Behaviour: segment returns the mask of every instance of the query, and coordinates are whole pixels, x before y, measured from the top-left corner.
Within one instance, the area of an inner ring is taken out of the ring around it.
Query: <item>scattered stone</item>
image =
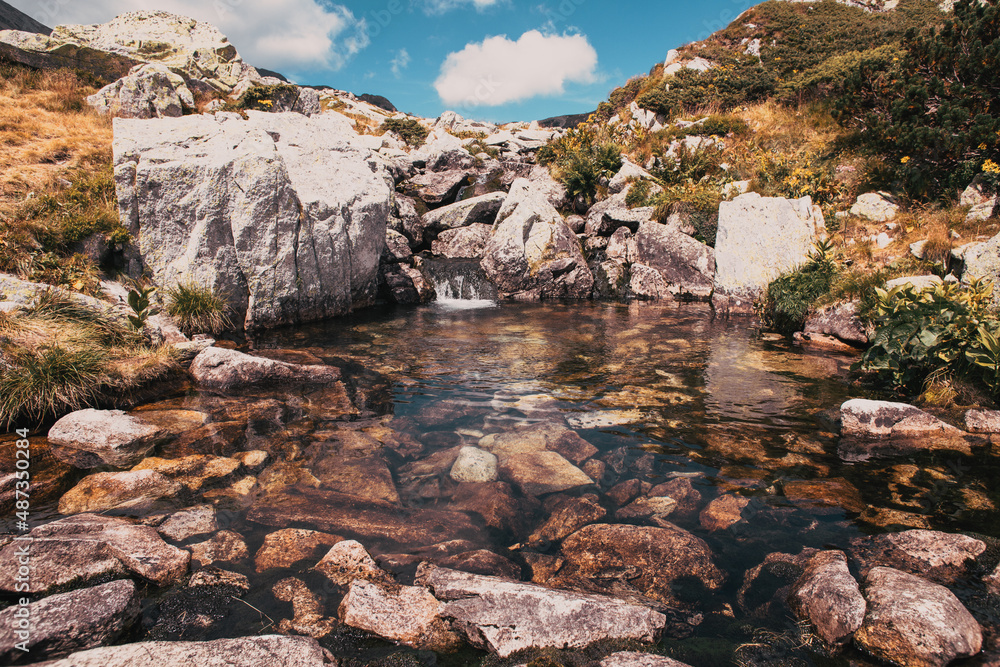
[[[47,593],[103,579],[112,579],[132,572],[160,586],[176,582],[187,572],[190,556],[188,552],[166,544],[153,527],[135,525],[124,519],[91,514],[80,514],[36,527],[29,534],[32,556],[28,593]],[[16,577],[18,566],[17,541],[0,548],[0,591],[18,592]]]
[[[319,562],[314,569],[320,572],[338,586],[348,586],[353,580],[363,580],[375,583],[390,583],[391,579],[387,573],[380,569],[372,557],[359,542],[352,540],[343,540],[334,545],[324,557]]]
[[[964,421],[966,430],[973,433],[1000,433],[1000,411],[988,410],[970,410],[965,413]]]
[[[209,540],[191,545],[190,549],[192,562],[205,567],[221,562],[228,563],[238,563],[246,559],[249,554],[246,543],[239,534],[226,530],[221,530],[214,535]]]
[[[113,473],[98,473],[87,476],[69,491],[60,499],[58,508],[60,513],[68,515],[89,512],[103,512],[111,510],[133,513],[146,513],[161,498],[176,496],[184,487],[180,484],[152,470],[141,470]]]
[[[951,585],[961,580],[968,572],[968,567],[986,551],[986,545],[983,541],[961,534],[921,529],[914,529],[900,532],[883,534],[852,540],[851,554],[861,563],[863,571],[876,566],[886,566],[917,575],[936,583]]]
[[[712,553],[706,543],[685,530],[665,522],[659,527],[640,526],[620,524],[596,524],[587,526],[563,540],[561,552],[566,562],[559,576],[575,577],[593,580],[625,579],[644,595],[671,604],[676,604],[671,587],[672,583],[683,578],[693,579],[709,590],[715,590],[723,583],[724,575],[712,562]]]
[[[303,561],[320,559],[323,554],[328,552],[329,548],[344,539],[338,536],[305,529],[284,529],[266,535],[262,546],[257,552],[254,559],[256,572],[260,573],[272,568],[288,568]]]
[[[858,217],[862,217],[875,222],[886,222],[894,219],[900,210],[893,196],[885,192],[875,192],[860,195],[850,210],[850,214]]]
[[[822,551],[810,558],[802,575],[794,586],[789,601],[797,615],[811,624],[820,638],[831,647],[846,644],[860,627],[865,616],[866,604],[857,583],[849,571],[845,554],[840,551]]]
[[[528,539],[528,545],[534,548],[546,547],[565,538],[581,528],[604,518],[607,514],[606,510],[593,500],[587,497],[561,499],[555,506],[550,509],[548,518],[542,525],[538,526]]]
[[[977,622],[950,590],[921,578],[891,568],[875,567],[865,577],[865,597],[868,603],[868,610],[862,626],[855,634],[855,642],[864,650],[877,658],[893,663],[917,666],[942,667],[956,659],[973,656],[982,649],[982,632]]]
[[[119,580],[90,588],[49,596],[26,606],[31,626],[26,638],[15,635],[17,614],[22,608],[15,604],[0,613],[0,660],[7,664],[17,661],[25,649],[33,655],[42,655],[49,659],[62,657],[70,653],[111,643],[136,620],[140,612],[140,605],[134,583],[129,580]],[[27,648],[21,650],[17,645]]]
[[[437,598],[446,601],[439,613],[455,622],[474,646],[489,650],[504,659],[519,650],[533,647],[582,648],[600,640],[613,639],[631,639],[648,642],[656,641],[667,619],[656,611],[609,597],[560,591],[534,585],[465,573],[437,567],[423,567],[418,573],[418,582],[431,588]]]
[[[742,520],[742,511],[750,504],[750,499],[743,496],[732,494],[725,494],[711,501],[701,512],[699,518],[703,528],[711,532],[726,529]]]
[[[319,639],[328,635],[336,628],[337,620],[325,617],[323,604],[319,597],[311,591],[304,582],[296,578],[287,578],[276,582],[272,588],[272,592],[278,600],[293,603],[293,620],[281,619],[278,628],[285,633],[294,633]]]
[[[563,491],[570,489],[593,484],[592,480],[578,468],[574,466],[561,455],[551,451],[537,451],[510,455],[501,460],[500,474],[527,495],[536,496]]]
[[[166,539],[176,542],[183,542],[193,537],[215,532],[220,528],[215,509],[207,504],[183,510],[170,515],[156,530]]]
[[[125,467],[135,464],[148,454],[165,435],[164,429],[145,421],[140,417],[127,414],[120,410],[104,410],[86,409],[70,413],[60,419],[49,430],[48,437],[53,455],[58,459],[79,468],[90,468],[102,465]]]
[[[346,625],[367,631],[389,640],[422,650],[450,651],[460,644],[460,638],[451,631],[442,617],[443,605],[425,588],[414,586],[384,586],[361,580],[353,581],[339,608],[340,619]]]
[[[336,661],[312,638],[275,635],[264,635],[244,638],[186,642],[180,641],[163,641],[132,643],[120,646],[106,647],[75,653],[64,659],[43,663],[47,667],[147,667],[153,665],[197,665],[201,667],[229,667],[233,665],[253,665],[257,667],[316,667],[324,665],[336,665]]]
[[[461,447],[458,456],[450,471],[450,477],[457,482],[491,482],[496,481],[498,473],[498,458],[493,454],[476,447]]]

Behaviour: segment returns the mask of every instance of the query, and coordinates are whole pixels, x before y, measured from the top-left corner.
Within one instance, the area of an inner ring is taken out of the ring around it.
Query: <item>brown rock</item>
[[[673,513],[677,506],[677,502],[668,496],[645,496],[637,499],[628,505],[618,510],[614,516],[619,520],[632,520],[653,517],[657,520],[661,520]]]
[[[536,496],[563,491],[593,484],[592,480],[558,453],[551,451],[538,451],[526,453],[510,455],[503,459],[500,468],[501,476],[519,488],[525,495]]]
[[[113,510],[143,513],[153,507],[155,502],[162,498],[175,496],[185,487],[152,470],[109,473],[96,473],[85,478],[63,496],[59,502],[59,513],[64,514],[75,514],[87,512],[101,512]]]
[[[701,493],[694,487],[689,477],[678,477],[653,487],[649,492],[649,496],[667,496],[678,502],[674,514],[681,517],[688,517],[698,512],[702,499]]]
[[[284,529],[266,535],[262,546],[255,555],[255,569],[259,573],[272,568],[288,568],[302,561],[312,560],[317,561],[334,545],[344,539],[335,535],[304,529]]]
[[[294,633],[319,639],[328,635],[337,627],[337,620],[330,618],[325,618],[323,605],[318,596],[311,592],[304,582],[296,578],[287,578],[277,582],[272,588],[272,592],[278,600],[293,603],[293,620],[283,619],[279,622],[279,630],[286,633]]]
[[[824,551],[816,554],[808,562],[804,572],[794,586],[790,604],[799,617],[810,622],[819,637],[829,645],[835,646],[847,643],[855,631],[860,627],[865,616],[866,604],[857,583],[849,571],[845,554],[839,551]]]
[[[724,530],[742,520],[741,512],[750,504],[750,499],[742,496],[731,494],[725,494],[711,501],[701,512],[699,516],[702,527],[710,531]]]
[[[960,534],[954,534],[922,529],[904,531],[854,539],[851,544],[851,555],[861,563],[863,572],[875,566],[890,567],[920,576],[936,583],[953,584],[967,574],[969,565],[985,552],[986,544],[980,540]]]
[[[979,625],[957,598],[946,588],[892,568],[875,567],[865,577],[865,596],[868,602],[868,610],[862,626],[855,634],[855,641],[861,648],[879,659],[909,667],[943,667],[955,659],[973,656],[982,649],[982,634]]]
[[[965,413],[964,419],[966,430],[973,433],[1000,433],[1000,411],[992,410],[970,410]]]
[[[636,478],[632,478],[616,485],[607,491],[606,495],[619,506],[625,506],[639,496],[642,491],[642,481]],[[665,496],[670,494],[661,494]]]
[[[689,665],[667,657],[656,655],[646,654],[634,652],[617,652],[600,661],[600,667],[690,667]]]
[[[216,533],[213,537],[206,541],[194,544],[190,546],[192,562],[204,567],[220,562],[237,563],[246,559],[249,554],[246,544],[241,536],[231,531],[223,530]]]
[[[587,526],[563,540],[561,552],[566,561],[561,576],[589,579],[626,579],[643,594],[670,604],[676,603],[670,592],[672,582],[684,577],[694,577],[708,589],[715,590],[723,583],[724,575],[712,562],[711,551],[705,542],[686,531],[666,522],[662,527],[655,527],[615,524],[599,524]]]
[[[441,616],[443,605],[425,588],[413,586],[384,586],[360,580],[352,583],[340,606],[339,617],[344,624],[417,649],[443,651],[452,650],[460,644],[460,638],[450,630]]]
[[[462,553],[439,560],[435,564],[451,569],[480,575],[502,577],[518,581],[521,577],[521,567],[510,560],[490,551],[481,549]]]
[[[391,583],[391,577],[379,567],[371,556],[359,542],[352,540],[344,540],[335,544],[313,569],[320,572],[338,586],[348,586],[353,580],[363,580],[375,583]]]
[[[560,499],[549,511],[549,518],[528,537],[528,545],[534,548],[549,546],[553,542],[559,541],[583,527],[600,520],[606,516],[606,510],[594,501],[585,497]]]
[[[231,480],[231,476],[239,470],[241,466],[240,462],[231,458],[197,455],[168,460],[154,457],[148,458],[132,468],[133,471],[152,470],[183,485],[191,491],[197,491],[207,484],[217,483],[221,484]]]
[[[598,450],[575,432],[560,424],[544,422],[525,426],[511,431],[488,435],[480,440],[479,447],[499,456],[501,465],[509,455],[549,451],[556,452],[577,466],[596,454]]]
[[[462,511],[475,513],[482,517],[487,526],[506,533],[519,534],[523,531],[526,519],[531,516],[537,503],[530,499],[516,498],[510,485],[505,482],[493,482],[493,483],[459,484],[452,500],[452,507]]]
[[[817,507],[838,507],[851,512],[861,513],[868,507],[857,488],[845,479],[836,478],[821,480],[800,480],[786,482],[783,486],[784,495],[793,503]]]

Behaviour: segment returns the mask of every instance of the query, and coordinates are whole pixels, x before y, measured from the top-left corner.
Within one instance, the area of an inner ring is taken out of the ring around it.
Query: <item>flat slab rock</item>
[[[442,616],[443,604],[425,588],[418,586],[384,586],[362,580],[354,580],[339,609],[340,618],[345,625],[371,632],[382,637],[417,649],[445,651],[457,647],[461,642],[460,637],[450,630]]]
[[[48,438],[54,457],[76,467],[89,468],[104,465],[123,467],[135,464],[153,449],[164,433],[163,429],[142,419],[119,410],[103,410],[87,409],[71,413],[58,420],[49,431]]]
[[[80,514],[37,527],[28,534],[30,541],[15,541],[0,549],[0,591],[15,592],[18,550],[27,544],[31,552],[29,593],[45,593],[96,580],[114,578],[133,573],[160,586],[177,582],[186,574],[190,558],[189,552],[166,544],[154,528],[133,524],[123,519],[92,514]]]
[[[851,399],[841,405],[841,435],[875,439],[897,436],[913,436],[940,433],[959,433],[958,429],[913,406],[902,403],[861,399]]]
[[[341,382],[341,373],[339,368],[325,365],[306,365],[292,364],[242,353],[238,351],[214,347],[210,347],[199,354],[192,363],[190,372],[200,386],[221,391],[225,391],[243,387],[295,383],[330,385]]]
[[[600,667],[691,667],[685,663],[663,656],[654,655],[635,652],[621,652],[610,655],[599,662]]]
[[[920,529],[853,539],[851,547],[852,555],[860,562],[863,570],[878,566],[885,566],[911,573],[941,584],[952,584],[967,574],[969,565],[987,550],[983,541],[962,534]]]
[[[982,632],[977,622],[952,592],[942,586],[931,583],[919,577],[890,568],[876,567],[869,572],[865,581],[865,596],[868,602],[868,609],[863,625],[855,634],[855,642],[865,651],[882,660],[911,667],[943,667],[956,659],[976,655],[982,648]]]
[[[0,613],[0,662],[8,664],[24,654],[14,646],[23,641],[33,654],[58,657],[110,643],[135,621],[141,611],[135,585],[131,580],[118,580],[90,588],[50,596],[27,605],[31,626],[27,640],[15,634],[14,625],[19,606],[12,606]]]
[[[40,663],[38,667],[150,667],[160,665],[169,665],[173,667],[232,667],[236,665],[252,665],[256,667],[316,667],[322,665],[335,665],[336,661],[312,638],[274,635],[199,642],[173,642],[167,641],[145,642],[93,649],[73,654],[65,659]]]
[[[507,657],[516,651],[532,647],[581,648],[603,639],[629,639],[654,642],[666,623],[666,617],[651,609],[606,596],[582,594],[551,589],[540,586],[434,567],[424,567],[418,574],[418,583],[429,587],[436,598],[445,602],[441,612],[444,617],[452,619],[455,626],[461,629],[473,645],[492,651],[501,657]]]

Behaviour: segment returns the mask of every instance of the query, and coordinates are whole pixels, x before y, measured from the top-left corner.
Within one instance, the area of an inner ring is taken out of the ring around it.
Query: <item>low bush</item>
[[[763,298],[757,307],[765,326],[776,331],[788,334],[801,330],[808,315],[816,301],[822,296],[828,294],[839,267],[831,258],[832,245],[826,242],[820,242],[807,263],[796,270],[781,276],[770,283]]]
[[[680,215],[695,228],[694,238],[712,247],[715,246],[717,232],[719,204],[723,198],[715,185],[696,183],[690,180],[684,183],[665,186],[663,191],[652,198],[651,204],[656,206],[655,219],[664,224],[671,215]]]
[[[409,118],[388,118],[382,124],[380,129],[383,133],[391,131],[400,136],[408,145],[416,147],[423,145],[430,131],[426,128],[415,119]]]
[[[166,307],[167,313],[178,320],[180,330],[189,335],[203,333],[219,334],[232,326],[229,316],[229,308],[225,298],[212,289],[192,282],[184,282],[166,290]]]
[[[582,126],[566,133],[556,140],[541,148],[536,155],[536,160],[541,164],[550,166],[554,177],[565,185],[569,196],[573,198],[581,197],[588,206],[596,200],[601,180],[613,177],[621,167],[622,162],[620,145],[607,141],[603,141],[595,130]]]
[[[952,377],[981,384],[995,397],[1000,395],[1000,322],[991,306],[993,287],[989,282],[977,281],[966,287],[947,282],[921,291],[908,284],[889,290],[877,289],[877,306],[873,319],[876,325],[875,334],[870,347],[854,367],[875,378],[882,384],[895,390],[919,393],[928,378]]]

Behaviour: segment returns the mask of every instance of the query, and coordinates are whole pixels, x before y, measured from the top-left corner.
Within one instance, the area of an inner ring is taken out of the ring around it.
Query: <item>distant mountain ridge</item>
[[[0,0],[0,29],[9,30],[16,30],[51,35],[52,29],[39,22],[7,3]]]

